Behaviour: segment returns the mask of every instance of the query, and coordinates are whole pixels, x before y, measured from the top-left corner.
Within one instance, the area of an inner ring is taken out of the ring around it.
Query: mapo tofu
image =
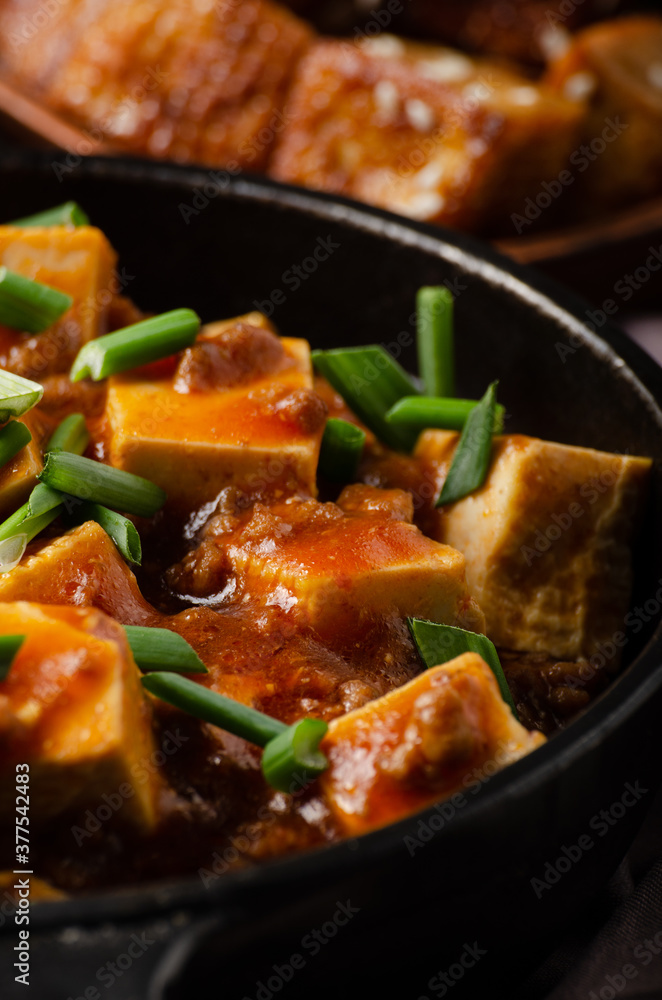
[[[588,704],[600,685],[547,684],[551,664],[564,657],[567,674],[579,679],[594,650],[628,610],[634,543],[647,491],[650,461],[498,433],[500,416],[493,385],[479,402],[426,395],[381,347],[312,352],[307,341],[287,338],[256,313],[203,324],[185,307],[146,319],[130,303],[114,301],[108,321],[89,329],[71,363],[58,373],[57,412],[40,386],[8,368],[0,373],[0,457],[5,456],[5,507],[0,525],[0,742],[5,748],[0,798],[12,797],[19,765],[31,777],[35,806],[31,842],[34,864],[53,891],[69,892],[192,872],[224,843],[252,830],[230,868],[368,832],[440,801],[529,753]],[[56,287],[10,271],[0,278],[0,319],[13,336],[46,337],[72,304]],[[522,557],[559,505],[575,502],[577,493],[590,506],[549,556]],[[70,209],[57,224],[37,229],[43,254],[56,260],[65,241],[106,245],[92,227],[74,228]],[[437,420],[412,429],[397,414],[412,398]],[[31,219],[5,230],[8,254],[30,242]],[[446,290],[430,289],[419,302],[421,330],[431,329],[424,313]],[[582,483],[613,476],[594,504],[582,492]],[[369,394],[359,377],[368,355],[376,364]],[[29,426],[32,437],[17,450],[12,423]],[[429,502],[417,502],[425,482]]]

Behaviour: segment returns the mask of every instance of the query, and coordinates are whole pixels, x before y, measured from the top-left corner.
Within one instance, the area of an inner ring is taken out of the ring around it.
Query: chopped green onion
[[[492,382],[482,399],[470,413],[459,441],[439,497],[436,504],[437,507],[455,502],[474,491],[483,484],[489,467],[496,408],[496,390],[497,382]]]
[[[406,426],[418,431],[433,428],[462,431],[470,414],[478,404],[477,401],[452,398],[436,398],[421,396],[409,396],[400,400],[388,411],[386,418],[388,422],[395,425]],[[496,435],[502,433],[505,409],[501,404],[497,404],[495,410],[495,419],[493,431]]]
[[[330,762],[319,748],[320,742],[328,730],[328,725],[320,719],[304,718],[270,740],[265,747],[261,763],[262,771],[267,782],[278,790],[292,794],[298,789],[303,788],[328,768]]]
[[[30,495],[27,502],[28,515],[31,517],[37,517],[46,512],[54,509],[63,504],[64,498],[60,492],[49,487],[42,483],[40,483],[35,486]]]
[[[263,747],[274,737],[284,732],[288,728],[285,724],[265,714],[206,688],[197,682],[175,673],[165,672],[152,672],[145,675],[142,679],[143,686],[154,695],[196,717],[204,720],[258,745]]]
[[[348,483],[354,481],[367,435],[362,429],[353,424],[339,418],[328,418],[322,440],[319,461],[319,473],[325,478],[333,482],[339,482]]]
[[[0,681],[4,681],[8,675],[16,655],[21,647],[27,636],[26,635],[4,635],[0,636]]]
[[[0,429],[0,467],[4,467],[9,462],[33,439],[30,431],[24,423],[12,420]]]
[[[10,328],[35,334],[41,332],[51,326],[72,304],[73,298],[69,295],[49,286],[25,277],[2,266],[0,270],[0,323]]]
[[[82,455],[86,449],[90,439],[90,435],[83,415],[79,413],[73,413],[62,420],[52,435],[44,451],[51,451],[58,450],[71,452],[75,454]]]
[[[386,445],[397,450],[410,451],[415,444],[416,436],[407,428],[395,426],[386,422],[386,414],[400,398],[418,394],[416,386],[399,364],[380,345],[367,347],[314,351],[312,357],[315,367],[342,397],[356,416]]]
[[[419,374],[423,381],[428,396],[450,397],[454,396],[454,345],[453,322],[453,297],[448,289],[442,287],[422,287],[418,292],[416,301],[417,309],[417,339]]]
[[[104,506],[97,503],[82,501],[77,502],[69,497],[69,502],[64,504],[67,508],[67,520],[75,524],[81,524],[87,521],[94,521],[99,524],[112,540],[123,557],[128,563],[140,566],[142,559],[142,550],[140,536],[132,521],[120,514]]]
[[[64,499],[60,493],[40,483],[33,489],[28,501],[24,504],[0,525],[0,542],[20,534],[26,534],[26,544],[58,516],[62,507]]]
[[[320,720],[305,719],[289,727],[274,718],[210,690],[178,673],[164,672],[149,672],[142,679],[142,684],[150,692],[164,701],[264,748],[262,768],[266,780],[276,789],[290,792],[305,785],[328,767],[328,760],[319,750],[319,743],[327,730],[327,724]]]
[[[19,564],[29,542],[57,518],[62,509],[64,499],[60,493],[42,484],[38,484],[33,490],[27,502],[24,504],[0,525],[0,573],[9,572]]]
[[[42,398],[44,391],[44,386],[7,371],[0,369],[0,423],[4,423],[12,417],[19,417],[36,405]]]
[[[87,377],[96,381],[167,357],[193,344],[200,327],[200,319],[191,309],[178,309],[141,322],[90,341],[81,348],[73,364],[70,374],[71,380],[75,382]]]
[[[484,635],[468,631],[452,626],[440,624],[416,618],[407,618],[408,625],[418,651],[426,667],[430,668],[449,661],[467,652],[474,652],[481,656],[495,675],[503,699],[509,706],[514,716],[518,718],[514,701],[506,680],[496,649],[491,641]]]
[[[25,228],[32,227],[43,227],[69,225],[78,227],[89,225],[89,219],[85,212],[73,201],[68,201],[63,204],[33,215],[6,223],[5,225]]]
[[[62,507],[57,507],[36,515],[31,515],[29,509],[29,503],[27,502],[0,525],[0,543],[19,537],[24,539],[23,552],[29,542],[55,519],[59,514]],[[4,551],[0,556],[0,562],[12,561]],[[6,569],[0,569],[0,572],[6,572]]]
[[[168,496],[159,486],[139,476],[103,464],[94,460],[65,451],[55,451],[46,453],[44,468],[38,477],[44,483],[54,489],[72,496],[140,516],[151,517],[164,505]]]
[[[123,626],[132,652],[137,665],[142,671],[163,671],[179,673],[208,673],[207,668],[192,647],[181,635],[166,628],[131,626]]]

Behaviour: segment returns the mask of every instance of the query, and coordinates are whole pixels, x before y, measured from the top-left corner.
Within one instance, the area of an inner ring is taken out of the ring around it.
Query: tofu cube
[[[280,139],[269,171],[276,179],[342,193],[417,219],[468,229],[494,230],[511,212],[522,211],[527,197],[538,192],[541,180],[557,176],[572,149],[583,112],[578,104],[556,95],[497,63],[471,59],[452,50],[404,42],[388,35],[359,44],[330,40],[314,44],[299,68],[286,113],[288,124]]]
[[[433,537],[462,551],[467,560],[467,582],[486,616],[487,633],[497,646],[573,660],[609,649],[614,667],[618,666],[618,649],[614,649],[614,635],[624,635],[632,584],[632,544],[646,498],[651,460],[549,442],[521,435],[508,435],[495,438],[490,469],[483,487],[459,501],[435,512],[429,529]],[[428,430],[421,435],[415,454],[426,461],[440,491],[458,439],[457,433]]]
[[[58,289],[72,296],[73,304],[49,329],[35,336],[15,331],[0,325],[0,366],[27,378],[39,380],[53,373],[68,372],[80,347],[89,340],[106,332],[108,310],[117,289],[114,273],[116,254],[101,231],[92,227],[32,227],[23,229],[12,226],[0,226],[0,264],[27,277]]]
[[[296,492],[316,494],[316,473],[326,409],[312,389],[312,373],[309,345],[302,340],[275,337],[267,327],[241,321],[230,327],[222,323],[205,327],[196,345],[184,353],[176,372],[150,378],[134,372],[110,379],[107,400],[110,464],[156,482],[167,492],[170,505],[191,510],[213,500],[230,484],[248,495],[290,495]]]
[[[38,92],[51,108],[86,128],[91,136],[90,151],[94,152],[95,139],[135,154],[228,167],[233,171],[263,168],[276,135],[283,128],[283,103],[295,67],[313,32],[289,11],[268,0],[189,4],[176,0],[117,0],[96,5],[93,18],[86,6],[54,24],[53,31],[61,43],[53,54],[48,31],[38,32],[26,47],[48,52],[50,72],[44,75],[20,52],[9,56],[23,85],[37,84]],[[15,31],[27,17],[23,9],[16,17]]]
[[[108,535],[96,522],[90,521],[49,542],[36,542],[39,548],[23,558],[19,565],[9,573],[0,574],[0,602],[31,601],[47,604],[55,603],[97,607],[124,624],[154,624],[155,613],[142,596],[133,573],[126,564]]]
[[[351,505],[347,512],[335,504],[295,498],[267,507],[259,504],[239,517],[225,520],[185,559],[177,575],[179,586],[187,593],[218,593],[230,578],[235,581],[235,600],[246,594],[268,606],[276,606],[317,631],[323,639],[361,631],[368,616],[415,616],[481,631],[485,620],[466,587],[464,558],[459,552],[425,537],[412,523],[398,519],[398,504],[392,511],[382,506]],[[217,558],[217,572],[210,570]]]
[[[543,744],[546,738],[540,732],[529,732],[516,720],[502,698],[495,677],[486,663],[476,653],[468,653],[423,672],[410,682],[331,722],[320,747],[328,757],[330,766],[320,779],[321,788],[337,822],[348,836],[355,836],[398,820],[458,792],[463,792]]]
[[[583,213],[589,205],[595,213],[657,195],[662,191],[662,16],[633,16],[594,25],[578,33],[551,64],[547,74],[547,84],[561,96],[572,100],[589,102],[580,145],[576,154],[578,184],[576,193]]]
[[[4,681],[0,681],[0,810],[5,817],[13,816],[16,793],[16,764],[29,764],[30,817],[38,822],[73,808],[91,807],[103,801],[102,794],[111,792],[122,796],[121,820],[143,829],[153,826],[156,818],[155,805],[156,781],[136,781],[138,762],[154,750],[149,709],[122,627],[97,610],[19,602],[0,604],[0,635],[21,634],[26,636]]]
[[[47,436],[46,426],[34,408],[17,421],[26,424],[32,435],[32,439],[7,463],[0,470],[0,520],[3,520],[19,508],[27,499],[32,489],[37,483],[37,475],[43,470],[42,447]]]

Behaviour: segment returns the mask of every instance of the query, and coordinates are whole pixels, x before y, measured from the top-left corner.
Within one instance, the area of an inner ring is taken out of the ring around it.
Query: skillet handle
[[[165,1000],[167,985],[201,940],[212,931],[222,931],[225,921],[222,914],[195,916],[183,910],[160,917],[150,917],[142,920],[82,926],[73,925],[30,929],[30,994],[42,1000]],[[25,984],[15,982],[14,948],[18,940],[16,929],[8,925],[0,937],[0,961],[3,1000],[26,1000]]]

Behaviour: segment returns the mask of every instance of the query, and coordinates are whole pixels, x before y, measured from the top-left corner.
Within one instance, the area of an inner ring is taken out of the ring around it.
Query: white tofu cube
[[[170,505],[194,509],[215,499],[230,484],[246,494],[283,496],[298,492],[315,496],[317,465],[326,409],[313,391],[309,344],[302,340],[283,338],[279,342],[264,323],[258,327],[252,322],[242,326],[271,337],[282,356],[260,370],[258,353],[254,371],[250,371],[251,355],[228,361],[211,356],[219,339],[232,335],[226,322],[205,327],[196,343],[176,370],[154,378],[135,373],[113,378],[109,381],[107,412],[110,434],[109,458],[112,465],[156,482],[167,492]],[[182,365],[189,363],[182,377]]]
[[[514,717],[502,698],[495,677],[486,663],[476,653],[467,653],[444,664],[425,671],[410,682],[331,722],[321,745],[331,764],[319,780],[327,801],[346,835],[354,836],[395,821],[457,792],[461,793],[546,742],[540,732],[528,732]]]
[[[29,764],[30,812],[34,821],[43,820],[69,809],[99,805],[105,792],[122,796],[121,820],[146,829],[155,824],[158,778],[147,782],[135,780],[140,761],[154,751],[149,708],[123,629],[97,609],[18,603],[0,603],[0,635],[22,634],[26,637],[12,664],[7,678],[0,682],[0,810],[5,817],[14,813],[17,764]]]
[[[432,536],[465,554],[469,587],[486,615],[487,633],[498,646],[525,651],[539,651],[570,660],[590,656],[607,647],[614,666],[618,663],[618,642],[623,640],[632,584],[632,544],[646,496],[651,460],[549,442],[521,435],[506,435],[495,439],[490,470],[483,486],[462,500],[437,511],[432,522]],[[419,439],[415,455],[425,459],[440,491],[459,436],[453,432],[425,431]]]
[[[186,558],[179,579],[186,592],[195,592],[195,572],[213,592],[225,585],[228,575],[236,580],[237,594],[246,593],[268,605],[276,605],[312,627],[322,636],[338,636],[343,630],[356,629],[365,615],[413,616],[481,631],[485,620],[466,586],[464,557],[454,549],[425,537],[414,525],[391,515],[398,510],[378,505],[344,511],[339,505],[309,500],[292,499],[269,507],[259,505],[233,523],[229,532],[205,540],[200,549]],[[224,575],[222,579],[209,572],[209,545],[219,554],[219,569]]]

